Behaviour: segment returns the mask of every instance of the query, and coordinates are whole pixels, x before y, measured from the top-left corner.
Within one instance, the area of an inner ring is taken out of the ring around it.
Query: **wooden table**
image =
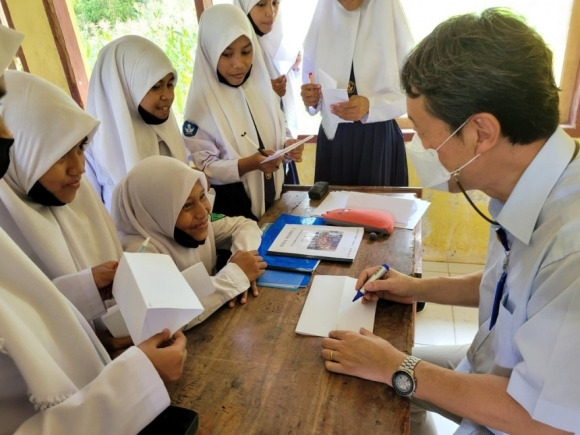
[[[199,414],[199,433],[240,434],[339,434],[362,433],[404,434],[409,432],[409,401],[399,397],[385,385],[326,371],[321,354],[321,338],[297,335],[294,331],[309,290],[291,291],[263,287],[258,298],[250,296],[247,304],[233,309],[224,307],[203,323],[188,331],[188,355],[182,380],[170,390],[173,404],[196,410]],[[391,235],[372,242],[366,233],[353,264],[321,262],[315,273],[356,276],[365,268],[386,262],[394,268],[408,274],[416,273],[420,263],[415,255],[418,240],[414,231],[397,229]],[[380,301],[377,308],[374,332],[387,339],[397,348],[410,353],[413,343],[413,306]],[[261,222],[273,222],[280,212],[307,216],[321,201],[309,201],[305,187],[293,187],[264,216]],[[393,191],[388,188],[372,188],[373,193]]]

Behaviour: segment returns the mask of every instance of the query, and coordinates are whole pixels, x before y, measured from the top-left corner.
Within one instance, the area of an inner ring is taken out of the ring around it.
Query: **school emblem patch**
[[[185,121],[183,125],[183,132],[184,136],[189,137],[195,136],[198,130],[199,126],[189,121]]]

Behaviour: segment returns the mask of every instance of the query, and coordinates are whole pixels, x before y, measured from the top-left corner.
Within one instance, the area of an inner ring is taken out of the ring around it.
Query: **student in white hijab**
[[[3,256],[0,262],[0,403],[0,433],[86,433],[89,427],[94,433],[137,433],[171,403],[164,383],[179,379],[186,355],[185,346],[186,339],[180,331],[175,334],[173,343],[163,349],[169,337],[167,330],[136,347],[132,347],[112,362],[85,320],[4,231],[0,227],[0,250]],[[0,25],[0,75],[10,63],[24,35]],[[8,166],[10,154],[4,152],[4,146],[11,142],[11,134],[0,115],[0,179]],[[0,98],[5,92],[3,74],[0,78]],[[9,87],[7,92],[20,92]]]
[[[83,148],[98,126],[98,121],[83,111],[70,96],[51,83],[27,73],[18,71],[6,71],[5,76],[6,83],[13,91],[6,96],[0,112],[11,129],[17,145],[11,149],[11,164],[0,186],[0,225],[30,258],[57,286],[89,321],[105,313],[104,299],[110,299],[110,288],[122,250],[114,224],[94,190],[83,176],[84,170]]]
[[[215,293],[200,298],[205,311],[186,327],[200,323],[229,300],[231,307],[235,305],[235,299],[239,294],[242,303],[246,302],[248,288],[252,288],[254,296],[259,295],[255,280],[264,273],[266,264],[257,253],[262,233],[255,221],[242,217],[229,217],[210,213],[211,206],[206,194],[207,184],[204,173],[174,159],[163,156],[152,156],[139,163],[123,178],[114,191],[112,207],[113,218],[122,237],[123,248],[129,252],[137,252],[146,239],[150,238],[146,251],[166,254],[172,257],[181,272],[202,261],[215,287]],[[216,271],[216,249],[231,249],[232,255],[222,270]]]
[[[285,117],[286,126],[293,137],[297,137],[298,131],[295,97],[295,88],[300,86],[297,83],[294,69],[301,58],[299,46],[288,37],[284,38],[281,1],[277,0],[234,0],[233,4],[241,8],[247,16],[258,38],[262,51],[263,57],[269,72],[273,89],[281,99],[281,104]],[[295,161],[285,164],[285,184],[299,184],[299,179]]]
[[[304,43],[302,100],[312,114],[322,111],[322,121],[318,136],[316,155],[315,181],[327,181],[332,184],[359,185],[406,186],[408,182],[407,163],[403,136],[395,119],[406,112],[406,99],[400,88],[399,71],[404,59],[414,44],[400,0],[324,0],[317,3],[312,22]],[[336,89],[347,89],[349,100],[331,105],[329,110],[321,101],[321,73],[325,73],[337,82]]]
[[[171,107],[174,100],[174,89],[178,76],[167,55],[155,43],[136,35],[127,35],[110,42],[100,52],[90,78],[86,111],[101,121],[101,126],[94,136],[86,152],[87,162],[87,175],[101,196],[106,206],[110,211],[110,198],[114,187],[119,181],[137,162],[151,155],[166,155],[174,157],[184,162],[188,161],[186,149]]]
[[[192,81],[187,100],[184,118],[183,135],[195,166],[207,174],[216,192],[214,211],[230,216],[240,215],[258,220],[265,211],[280,195],[284,177],[281,157],[266,163],[261,163],[264,157],[296,141],[288,138],[278,97],[273,91],[268,72],[261,54],[261,50],[249,21],[240,8],[233,5],[219,4],[204,10],[199,23],[198,44]],[[302,149],[299,147],[285,156],[296,161],[301,161]]]
[[[261,47],[264,59],[270,75],[274,91],[282,98],[283,108],[285,114],[287,125],[294,138],[298,135],[295,95],[294,87],[298,85],[294,77],[297,60],[300,56],[300,43],[289,37],[290,32],[285,27],[285,23],[283,19],[283,10],[287,3],[279,0],[234,0],[234,4],[241,8],[248,17],[257,36]]]

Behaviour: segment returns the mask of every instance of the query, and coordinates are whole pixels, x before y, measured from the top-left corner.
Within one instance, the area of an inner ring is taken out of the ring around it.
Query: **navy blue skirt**
[[[364,124],[360,122],[339,124],[335,137],[332,141],[327,138],[322,128],[319,129],[316,154],[315,181],[325,181],[335,185],[370,186],[408,186],[408,174],[405,147],[403,135],[395,120]]]

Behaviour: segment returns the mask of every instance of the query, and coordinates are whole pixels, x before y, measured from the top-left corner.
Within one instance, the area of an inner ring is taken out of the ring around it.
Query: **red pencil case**
[[[390,234],[394,230],[395,220],[392,214],[383,210],[364,209],[341,208],[328,211],[322,214],[327,224],[341,226],[362,226],[367,231],[378,232]]]

